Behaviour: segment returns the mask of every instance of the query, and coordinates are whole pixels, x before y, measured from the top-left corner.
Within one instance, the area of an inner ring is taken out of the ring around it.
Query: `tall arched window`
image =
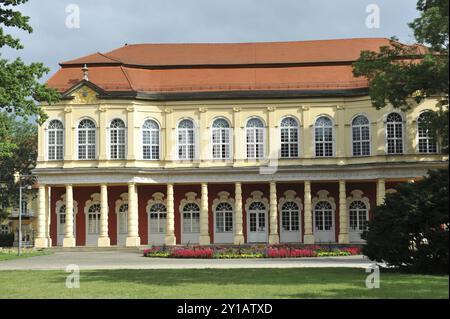
[[[149,210],[150,226],[150,233],[153,234],[158,234],[165,233],[166,223],[167,210],[165,205],[161,203],[156,203],[151,206]]]
[[[403,154],[403,121],[401,115],[397,113],[393,112],[388,115],[386,119],[386,132],[387,154]]]
[[[332,157],[334,153],[334,140],[333,123],[331,119],[325,116],[320,116],[316,121],[314,126],[315,140],[315,153],[316,157]]]
[[[264,124],[260,119],[256,118],[252,118],[247,122],[246,129],[246,138],[247,158],[252,159],[260,159],[264,157]]]
[[[96,129],[95,125],[93,121],[88,119],[84,119],[79,122],[78,128],[78,159],[96,159]]]
[[[160,157],[160,131],[159,126],[157,122],[153,120],[146,120],[143,125],[142,130],[143,155],[143,159],[148,160],[158,160]]]
[[[187,203],[183,208],[183,232],[186,233],[198,233],[200,230],[200,210],[199,206],[195,203]]]
[[[353,156],[370,156],[370,125],[369,121],[366,117],[362,115],[358,115],[353,119],[352,124],[352,142]]]
[[[181,160],[190,160],[194,159],[195,155],[195,136],[194,125],[193,121],[188,119],[184,119],[179,123],[178,128],[178,158]]]
[[[126,137],[125,139],[126,131],[125,124],[122,120],[118,119],[114,119],[110,125],[110,159],[125,159],[125,145]]]
[[[233,209],[232,207],[229,203],[224,202],[217,204],[217,205],[215,209],[216,219],[216,231],[217,233],[221,233],[232,232],[233,230]]]
[[[281,158],[295,158],[299,156],[299,129],[297,121],[291,117],[287,117],[282,120],[281,125],[280,133],[281,141]]]
[[[437,145],[436,140],[430,126],[430,112],[424,112],[419,115],[417,123],[418,125],[418,147],[419,153],[437,153]]]
[[[358,200],[354,200],[349,206],[349,221],[350,231],[356,231],[360,232],[364,230],[365,228],[366,223],[368,219],[368,210],[366,204],[363,202]]]
[[[58,120],[52,120],[48,126],[48,160],[63,160],[64,129],[63,124]]]
[[[315,229],[318,231],[327,231],[332,229],[333,227],[333,209],[331,205],[328,201],[320,201],[315,205],[314,209],[315,219]]]
[[[118,212],[117,219],[118,217],[118,230],[119,234],[127,234],[128,232],[128,205],[126,202],[119,207]]]
[[[230,128],[229,123],[224,119],[216,119],[212,125],[212,151],[213,159],[230,159],[230,139],[231,141]]]
[[[298,231],[299,229],[299,212],[300,210],[298,206],[295,202],[289,201],[285,203],[284,203],[281,210],[281,216],[282,230],[285,231]]]
[[[87,230],[88,228],[88,234],[92,234],[91,235],[100,233],[99,232],[100,214],[100,204],[93,204],[89,207],[88,212],[88,225]]]

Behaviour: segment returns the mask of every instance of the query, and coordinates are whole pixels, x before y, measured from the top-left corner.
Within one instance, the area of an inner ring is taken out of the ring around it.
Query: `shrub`
[[[12,247],[14,242],[14,234],[12,233],[10,234],[0,234],[0,247]]]

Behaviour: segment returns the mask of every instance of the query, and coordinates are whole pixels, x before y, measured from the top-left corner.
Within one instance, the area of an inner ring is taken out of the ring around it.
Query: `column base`
[[[338,236],[338,240],[339,244],[347,244],[351,243],[349,241],[349,235],[347,234],[339,234]]]
[[[234,245],[240,245],[245,243],[245,240],[243,235],[235,235],[234,238]]]
[[[165,240],[165,245],[167,245],[171,246],[176,245],[176,237],[173,235],[166,235]]]
[[[304,244],[313,244],[315,243],[315,239],[313,234],[305,234],[304,237]]]
[[[199,238],[199,245],[209,245],[211,244],[210,237],[209,235],[200,235]]]
[[[50,247],[48,245],[48,238],[36,238],[35,241],[35,247],[38,248],[46,248]]]
[[[136,247],[140,246],[140,237],[127,237],[126,240],[126,247]]]
[[[52,239],[49,237],[47,237],[48,247],[52,247]]]
[[[76,241],[74,237],[69,237],[71,238],[64,238],[63,241],[63,247],[76,247]]]
[[[269,237],[269,244],[279,244],[279,235],[277,234],[270,234]]]
[[[100,247],[109,247],[110,245],[110,238],[108,237],[99,237],[98,239],[97,246]]]

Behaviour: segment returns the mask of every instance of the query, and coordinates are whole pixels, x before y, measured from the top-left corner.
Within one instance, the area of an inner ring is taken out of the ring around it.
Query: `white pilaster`
[[[76,242],[73,229],[74,229],[73,222],[74,224],[73,216],[74,218],[73,209],[73,189],[72,185],[66,185],[66,194],[65,199],[66,197],[65,226],[65,232],[63,242],[63,247],[74,247],[76,246]]]
[[[315,241],[313,231],[312,205],[311,204],[311,182],[309,181],[305,181],[304,184],[304,223],[305,223],[304,227],[305,231],[304,238],[304,243],[307,244],[314,244]]]
[[[35,248],[48,248],[48,240],[46,236],[46,230],[45,232],[46,224],[46,214],[45,207],[46,209],[45,185],[39,185],[38,196],[38,205],[37,228],[37,234],[35,242]]]
[[[279,244],[278,223],[277,201],[277,196],[276,183],[272,181],[271,183],[270,181],[270,215],[269,219],[270,221],[270,225],[269,244]]]
[[[339,229],[338,242],[341,244],[348,244],[349,242],[348,225],[348,217],[346,198],[346,184],[344,180],[340,180],[339,183]]]
[[[383,179],[378,179],[377,181],[377,185],[376,202],[377,206],[382,205],[384,202],[386,189],[385,191],[385,180]]]
[[[244,244],[245,242],[243,234],[243,225],[242,192],[242,188],[241,183],[235,183],[235,220],[234,227],[235,225],[234,236],[234,243],[235,245]]]
[[[165,244],[168,245],[175,245],[176,243],[175,231],[174,214],[174,193],[173,184],[167,184],[167,206],[166,227],[166,231]]]
[[[126,247],[135,247],[140,246],[140,239],[138,229],[138,200],[136,186],[134,183],[129,183],[128,186],[128,235],[126,239]]]
[[[99,228],[100,231],[98,241],[97,243],[98,247],[106,247],[110,246],[110,239],[108,235],[108,204],[107,185],[102,183],[101,188],[101,192],[100,197],[101,201],[100,206],[100,223]]]
[[[209,245],[210,243],[209,229],[208,214],[208,188],[206,183],[202,183],[201,186],[201,191],[200,224],[200,231],[199,244],[202,245]]]

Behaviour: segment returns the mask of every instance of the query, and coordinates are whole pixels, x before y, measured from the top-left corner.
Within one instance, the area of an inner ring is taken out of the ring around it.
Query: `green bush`
[[[373,218],[368,224],[368,228],[361,236],[367,241],[362,250],[364,255],[378,262],[383,262],[402,270],[423,273],[449,273],[449,218],[448,169],[439,170],[429,171],[428,177],[415,183],[407,183],[399,185],[396,193],[387,194],[384,205],[376,207]]]
[[[11,247],[13,246],[14,238],[14,234],[0,234],[0,247]]]

